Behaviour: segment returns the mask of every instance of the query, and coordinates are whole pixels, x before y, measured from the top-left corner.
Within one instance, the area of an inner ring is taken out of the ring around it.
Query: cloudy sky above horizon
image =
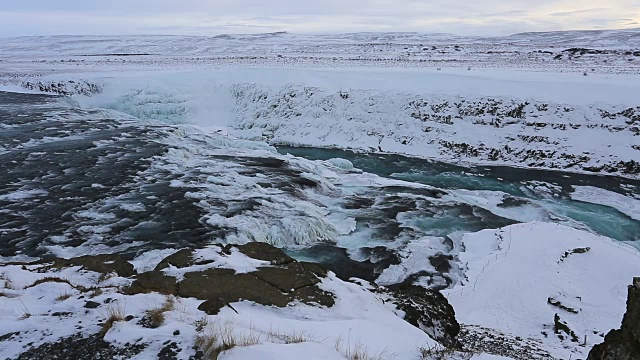
[[[0,37],[28,35],[81,34],[170,34],[215,35],[223,33],[256,33],[278,31],[305,33],[323,33],[365,31],[398,31],[445,32],[463,35],[505,35],[528,31],[536,31],[640,28],[640,0],[401,0],[141,0],[4,0],[0,10]]]

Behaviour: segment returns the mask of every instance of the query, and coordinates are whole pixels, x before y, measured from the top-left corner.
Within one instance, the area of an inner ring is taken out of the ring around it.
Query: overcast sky
[[[251,33],[281,31],[304,33],[315,32],[391,31],[446,32],[464,35],[505,35],[519,32],[579,29],[615,29],[640,27],[640,0],[368,0],[111,0],[0,0],[0,36],[68,34],[181,34],[214,35],[225,33]]]

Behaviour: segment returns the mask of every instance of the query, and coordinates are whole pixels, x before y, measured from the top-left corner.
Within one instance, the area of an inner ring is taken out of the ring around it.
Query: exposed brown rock
[[[172,265],[179,268],[182,268],[190,266],[194,264],[193,257],[192,259],[193,249],[183,249],[169,256],[164,259],[156,266],[155,270],[162,270]]]
[[[155,292],[166,294],[176,295],[178,287],[175,278],[170,276],[166,276],[162,271],[151,271],[143,273],[137,275],[133,284],[129,287],[123,290],[125,294],[133,294]]]
[[[317,264],[295,262],[279,267],[264,267],[253,273],[254,276],[276,287],[283,292],[291,292],[303,287],[312,286],[320,282],[319,276],[326,276],[326,271]]]
[[[255,272],[238,274],[233,269],[214,268],[186,273],[181,281],[165,274],[163,270],[169,267],[186,268],[193,265],[209,263],[205,261],[196,263],[193,259],[193,249],[183,249],[162,260],[155,270],[137,275],[132,285],[123,291],[128,294],[155,292],[205,300],[198,309],[215,316],[222,307],[234,302],[246,300],[269,306],[284,307],[294,301],[331,307],[334,303],[333,295],[315,286],[320,282],[320,277],[327,276],[327,270],[319,265],[311,263],[297,262],[279,250],[267,244],[254,243],[241,246],[226,246],[221,252],[230,254],[233,248],[237,248],[246,255],[259,260],[268,261],[274,265],[258,268]]]
[[[90,255],[68,259],[63,259],[59,258],[54,260],[54,267],[59,268],[77,266],[81,266],[87,270],[97,272],[103,274],[108,274],[113,272],[122,277],[129,277],[136,274],[133,265],[117,254],[105,254],[101,255]]]
[[[252,258],[259,260],[268,261],[274,265],[282,265],[292,263],[294,260],[283,252],[282,250],[265,243],[253,242],[243,245],[237,247],[242,253]]]

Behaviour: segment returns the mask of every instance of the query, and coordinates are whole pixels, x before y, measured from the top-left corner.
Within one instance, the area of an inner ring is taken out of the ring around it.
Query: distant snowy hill
[[[452,34],[388,33],[354,33],[327,35],[313,35],[293,34],[284,32],[248,35],[189,36],[157,35],[113,36],[88,36],[76,35],[21,37],[0,39],[0,51],[4,56],[9,55],[28,54],[47,55],[51,54],[64,55],[136,54],[175,55],[217,55],[230,54],[226,51],[232,47],[235,54],[243,52],[259,54],[265,51],[304,52],[314,53],[321,49],[346,50],[351,53],[354,47],[378,45],[386,48],[385,53],[401,55],[405,49],[405,45],[447,45],[456,44],[477,47],[483,46],[488,47],[503,46],[528,47],[533,46],[545,47],[640,48],[640,29],[629,30],[575,31],[523,33],[502,37],[481,37],[457,36]]]
[[[312,35],[276,33],[245,35],[189,36],[153,35],[115,36],[84,36],[80,35],[21,37],[0,39],[0,59],[22,63],[43,62],[50,66],[52,61],[74,62],[98,65],[103,68],[125,64],[150,67],[160,64],[171,66],[192,66],[241,64],[248,65],[327,67],[362,66],[425,66],[501,68],[528,68],[564,70],[581,67],[573,71],[634,72],[628,66],[636,66],[640,59],[640,30],[608,30],[604,31],[574,31],[519,34],[501,37],[475,37],[446,34],[394,33],[360,33]]]

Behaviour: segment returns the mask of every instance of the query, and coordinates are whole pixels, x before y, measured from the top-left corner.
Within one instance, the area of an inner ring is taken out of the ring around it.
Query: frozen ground
[[[433,340],[404,322],[364,286],[343,281],[351,272],[383,285],[409,280],[424,287],[443,288],[467,334],[487,338],[486,333],[540,350],[540,357],[581,358],[609,329],[618,327],[624,308],[624,287],[640,270],[637,250],[596,233],[628,242],[638,240],[638,185],[640,149],[640,31],[604,31],[522,34],[500,38],[463,38],[450,35],[391,34],[297,35],[280,33],[249,36],[192,37],[172,36],[89,37],[75,36],[0,39],[0,80],[5,90],[70,95],[63,107],[38,104],[29,115],[19,102],[1,105],[0,156],[5,157],[0,192],[1,248],[4,262],[54,255],[68,257],[86,253],[120,253],[135,257],[136,269],[148,269],[181,245],[201,248],[203,258],[222,268],[231,266],[240,272],[251,272],[261,265],[250,259],[218,256],[205,250],[211,240],[229,243],[269,242],[307,259],[332,259],[342,280],[332,274],[322,285],[338,294],[338,306],[327,310],[299,304],[279,310],[246,302],[232,304],[240,315],[225,307],[218,320],[231,320],[243,334],[262,334],[258,344],[225,352],[221,358],[294,358],[312,353],[324,358],[344,358],[346,349],[336,349],[336,333],[349,345],[365,346],[370,353],[418,359],[418,346],[434,346]],[[27,287],[41,276],[36,267],[2,266],[4,281],[1,344],[10,344],[4,355],[14,357],[28,341],[35,345],[77,333],[94,334],[105,314],[94,311],[66,314],[84,303],[73,287],[55,281]],[[139,333],[150,346],[141,356],[159,353],[169,338],[179,342],[186,359],[192,349],[196,323],[202,316],[194,299],[179,299],[177,310],[169,312],[167,326],[150,333],[132,322],[117,323],[104,339],[119,346]],[[384,159],[363,172],[342,159],[311,160],[277,153],[271,144],[354,149]],[[493,165],[612,175],[591,181],[571,173],[535,180],[484,173],[473,167]],[[115,302],[137,317],[166,300],[158,294],[123,295],[108,287],[98,301]],[[459,171],[437,164],[394,172],[394,163],[405,161],[390,152],[469,166]],[[106,281],[97,274],[71,268],[55,274],[87,287]],[[272,334],[274,325],[286,335],[303,332],[308,341],[292,345]],[[553,328],[555,313],[572,331],[555,335]],[[492,345],[478,346],[474,351],[500,353]],[[127,284],[127,279],[115,278],[101,285]],[[47,331],[58,324],[61,332]],[[586,335],[587,347],[579,346]]]

